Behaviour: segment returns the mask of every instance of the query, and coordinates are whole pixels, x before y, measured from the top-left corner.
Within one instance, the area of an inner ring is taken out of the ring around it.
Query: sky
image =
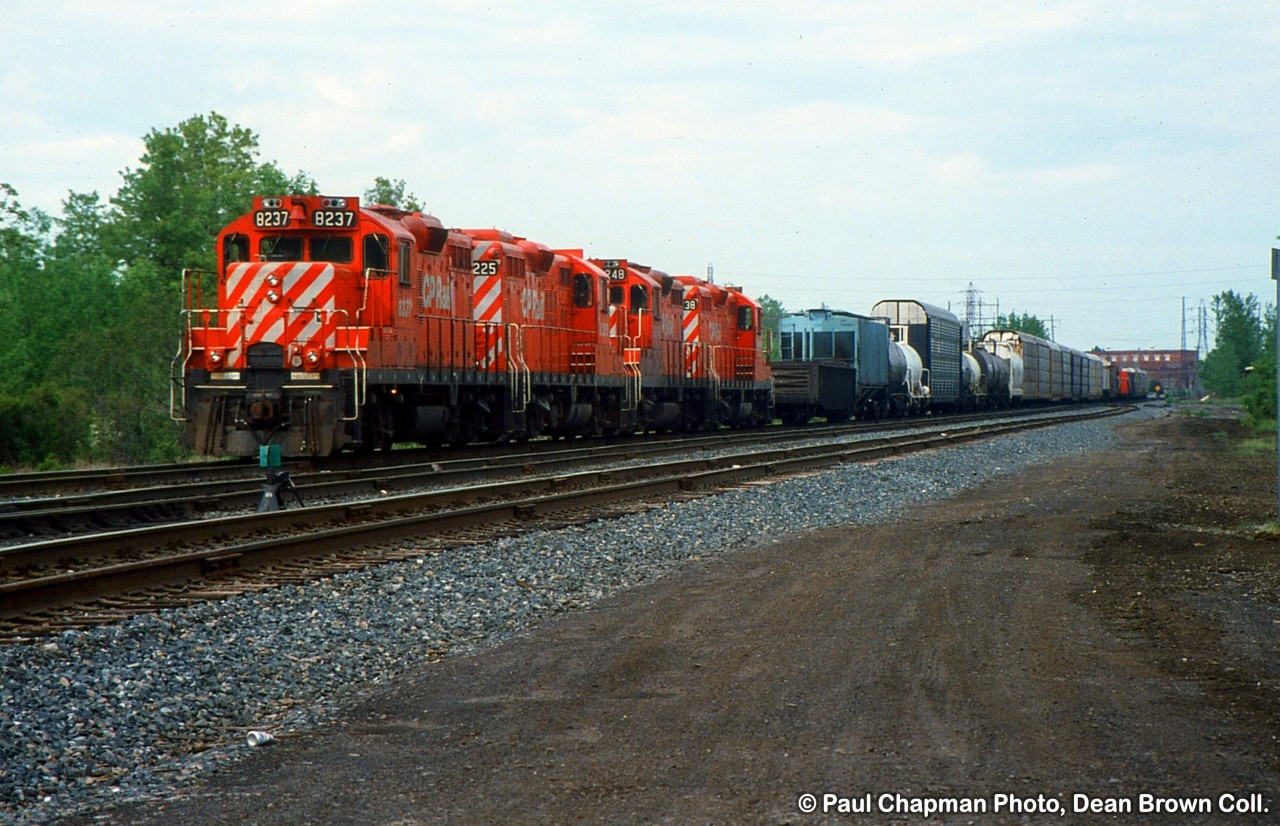
[[[0,181],[17,189],[19,203],[58,215],[69,191],[113,195],[142,155],[145,135],[215,111],[259,136],[260,160],[312,176],[326,195],[362,195],[379,175],[397,181],[449,227],[495,226],[558,248],[582,248],[594,258],[630,258],[673,274],[691,273],[776,298],[792,311],[823,305],[866,314],[878,300],[908,298],[948,307],[963,319],[970,287],[986,317],[1012,310],[1052,321],[1055,340],[1077,348],[1179,348],[1186,302],[1186,346],[1197,347],[1202,303],[1209,309],[1206,348],[1212,341],[1212,297],[1229,289],[1275,303],[1269,256],[1280,230],[1276,113],[1280,98],[1280,19],[1272,2],[949,2],[922,0],[567,2],[273,0],[8,0],[0,20]]]

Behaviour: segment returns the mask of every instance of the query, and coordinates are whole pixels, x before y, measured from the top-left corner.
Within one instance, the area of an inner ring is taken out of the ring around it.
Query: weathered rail
[[[0,584],[0,617],[27,617],[3,632],[20,636],[19,628],[49,622],[49,610],[79,605],[91,614],[102,612],[89,602],[105,597],[192,582],[215,583],[216,596],[262,586],[261,574],[286,561],[320,559],[315,573],[379,562],[386,554],[378,545],[427,536],[447,538],[451,532],[467,532],[472,540],[495,528],[503,534],[531,521],[595,518],[601,509],[638,501],[656,503],[765,477],[777,477],[840,463],[860,461],[1122,412],[1127,408],[1094,409],[1021,420],[979,423],[863,440],[768,448],[713,457],[687,458],[652,464],[436,490],[368,501],[208,520],[201,523],[154,527],[4,549],[0,554],[0,569],[11,579]],[[187,597],[167,591],[166,602],[206,598],[196,589]],[[68,569],[49,573],[50,555]],[[99,562],[122,552],[139,558]],[[25,575],[28,569],[44,569],[36,576]],[[244,587],[236,585],[237,577],[247,577]],[[136,609],[148,610],[145,596]]]

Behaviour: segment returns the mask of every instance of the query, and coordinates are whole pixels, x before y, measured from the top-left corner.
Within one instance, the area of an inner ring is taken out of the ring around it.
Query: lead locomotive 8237
[[[171,413],[184,424],[185,443],[201,455],[253,456],[264,445],[279,445],[284,456],[328,455],[343,449],[382,449],[397,441],[440,443],[765,424],[770,420],[771,374],[762,352],[759,305],[740,291],[688,276],[673,276],[621,259],[587,259],[580,249],[554,249],[496,229],[449,230],[434,216],[382,206],[363,207],[356,198],[295,196],[255,199],[252,211],[230,223],[217,237],[217,272],[185,272],[182,344],[173,363]]]

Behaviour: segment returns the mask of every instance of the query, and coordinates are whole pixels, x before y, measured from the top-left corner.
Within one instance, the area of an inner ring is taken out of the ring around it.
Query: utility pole
[[[1183,388],[1189,392],[1189,386],[1185,356],[1187,348],[1186,323],[1186,297],[1182,296],[1182,303],[1181,326],[1181,368],[1180,370]]]
[[[1280,421],[1280,323],[1276,323],[1276,412]],[[1280,308],[1280,249],[1272,248],[1271,255],[1271,278],[1276,281],[1277,289],[1277,307]],[[1278,433],[1277,442],[1277,518],[1280,519],[1280,433]]]
[[[1199,396],[1202,391],[1199,381],[1198,369],[1202,354],[1207,355],[1208,349],[1208,333],[1207,310],[1205,302],[1202,298],[1199,304],[1199,312],[1197,346],[1195,365],[1195,379],[1196,391]]]

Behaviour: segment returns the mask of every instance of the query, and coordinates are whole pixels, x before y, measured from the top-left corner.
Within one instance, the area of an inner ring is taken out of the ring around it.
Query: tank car
[[[889,343],[889,387],[888,392],[890,411],[896,416],[906,416],[926,413],[930,404],[930,388],[926,381],[926,374],[921,357],[914,348],[904,342],[892,340]]]
[[[971,343],[964,355],[976,362],[980,377],[974,392],[974,397],[977,407],[994,407],[1003,408],[1010,405],[1013,393],[1011,366],[1008,358],[1002,358],[986,348]]]
[[[954,409],[962,403],[962,328],[958,318],[945,309],[913,300],[883,300],[872,307],[871,316],[887,319],[891,340],[910,346],[920,358],[924,374],[923,382],[928,388],[929,406],[936,408]]]

